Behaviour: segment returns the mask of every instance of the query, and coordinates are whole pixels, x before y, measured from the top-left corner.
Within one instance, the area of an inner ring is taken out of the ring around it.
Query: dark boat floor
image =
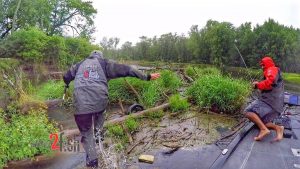
[[[162,152],[155,152],[155,160],[153,164],[138,163],[139,169],[151,169],[155,168],[164,169],[295,169],[300,168],[300,115],[295,115],[295,113],[300,113],[300,107],[298,106],[294,111],[292,116],[288,116],[291,120],[291,130],[285,130],[285,132],[294,134],[291,138],[285,138],[279,142],[271,142],[277,134],[273,131],[261,141],[254,141],[254,137],[258,134],[258,129],[255,127],[245,127],[244,131],[241,132],[244,136],[240,134],[235,137],[231,143],[227,146],[228,152],[223,155],[222,150],[214,144],[198,149],[190,150],[181,149],[169,156],[165,156]],[[250,122],[248,126],[254,126]]]

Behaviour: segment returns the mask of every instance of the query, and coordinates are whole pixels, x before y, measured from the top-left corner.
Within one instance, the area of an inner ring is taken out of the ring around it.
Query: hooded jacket
[[[108,81],[111,79],[130,76],[139,78],[143,80],[150,80],[150,75],[145,75],[130,66],[116,63],[103,58],[102,53],[97,51],[96,52],[92,52],[90,56],[84,60],[72,66],[66,73],[63,77],[65,84],[68,85],[74,79],[74,91],[73,95],[74,97],[75,115],[82,114],[87,114],[99,112],[105,110],[108,102]]]
[[[260,65],[265,67],[264,68],[263,70],[264,80],[259,82],[256,86],[261,92],[261,94],[259,98],[261,100],[272,107],[275,112],[280,113],[283,111],[284,101],[284,87],[283,80],[280,69],[276,67],[273,61],[270,57],[266,56],[261,60]]]

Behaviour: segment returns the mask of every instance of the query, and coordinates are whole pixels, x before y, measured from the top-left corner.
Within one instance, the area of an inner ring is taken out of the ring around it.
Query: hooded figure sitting
[[[86,154],[86,167],[98,167],[98,157],[96,151],[96,142],[94,136],[94,131],[98,132],[102,130],[103,124],[105,119],[104,114],[107,106],[108,100],[108,80],[121,77],[128,77],[126,76],[135,77],[144,80],[152,80],[156,79],[160,77],[160,73],[155,73],[146,75],[139,71],[127,65],[115,63],[103,58],[102,52],[98,51],[93,51],[89,57],[78,63],[72,66],[66,73],[63,77],[65,83],[67,88],[72,79],[74,82],[74,90],[73,97],[74,95],[75,115],[75,120],[78,127],[82,136],[81,141],[85,150]]]
[[[259,82],[253,82],[253,87],[261,91],[259,98],[253,102],[245,109],[245,113],[246,117],[256,124],[260,130],[259,134],[253,140],[260,141],[264,137],[270,133],[270,129],[275,130],[277,135],[274,141],[279,141],[283,139],[283,135],[284,127],[276,125],[271,122],[283,112],[284,102],[284,89],[283,80],[280,69],[276,67],[273,61],[270,57],[266,56],[261,60],[260,65],[263,70],[264,80]]]

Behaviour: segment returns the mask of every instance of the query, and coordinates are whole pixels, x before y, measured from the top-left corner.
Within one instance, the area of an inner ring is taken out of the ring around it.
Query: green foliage
[[[128,132],[133,132],[137,130],[139,128],[139,124],[134,118],[130,117],[129,118],[125,120],[125,124],[126,128],[130,131]]]
[[[194,79],[196,79],[201,76],[210,75],[220,75],[221,73],[222,72],[218,69],[214,67],[206,67],[202,68],[191,66],[189,66],[185,68],[185,73],[190,77]]]
[[[226,67],[224,70],[224,74],[227,75],[229,75],[235,78],[238,78],[243,79],[248,81],[253,80],[258,80],[262,79],[263,74],[261,70],[253,69],[248,69],[240,67]]]
[[[62,81],[57,81],[51,80],[49,81],[44,83],[36,89],[35,95],[34,96],[39,99],[44,100],[48,100],[62,98],[64,91],[64,82]]]
[[[169,99],[170,107],[173,112],[184,111],[188,110],[189,106],[189,104],[186,98],[181,98],[179,94],[176,94],[172,96]]]
[[[130,103],[135,101],[139,101],[139,99],[140,99],[141,103],[147,107],[154,106],[156,102],[160,99],[160,87],[159,87],[157,82],[153,81],[145,81],[135,78],[121,78],[117,79],[111,80],[109,82],[109,98],[110,102],[116,102],[120,99],[123,101]],[[126,82],[126,81],[138,92],[141,98],[139,98],[137,98],[137,97]]]
[[[109,136],[113,137],[113,136],[117,138],[121,138],[125,136],[123,128],[119,125],[111,125],[107,127],[108,133]]]
[[[239,111],[241,107],[245,102],[250,93],[250,87],[249,83],[241,80],[237,80],[219,75],[207,75],[203,76],[196,80],[192,86],[188,88],[187,93],[192,99],[196,101],[197,105],[203,107],[214,107],[223,112],[230,113],[235,113]]]
[[[12,160],[21,160],[21,159],[34,157],[34,155],[52,153],[51,146],[51,141],[49,138],[50,133],[54,133],[57,131],[54,127],[48,120],[47,116],[45,111],[40,110],[32,111],[27,115],[22,115],[14,114],[10,120],[10,122],[5,122],[5,119],[2,115],[0,118],[0,123],[1,127],[0,134],[0,169],[5,165],[7,161]]]
[[[161,98],[160,89],[156,82],[150,82],[152,83],[148,86],[144,88],[143,87],[142,96],[142,104],[146,106],[146,107],[150,107],[155,105],[155,103],[157,103],[160,99]]]
[[[6,40],[6,53],[7,57],[13,57],[22,58],[25,60],[34,60],[39,61],[43,60],[45,56],[43,52],[45,49],[47,44],[48,38],[46,34],[39,30],[35,28],[30,28],[27,30],[23,29],[15,32]]]
[[[6,1],[1,1],[0,6],[1,11],[0,14],[0,28],[1,32],[0,37],[2,38],[6,36],[11,32],[31,26],[31,27],[36,26],[40,29],[45,31],[49,35],[61,35],[71,30],[73,32],[73,36],[78,35],[76,36],[86,37],[90,38],[90,34],[94,32],[93,21],[94,16],[97,12],[90,1],[74,0],[62,1],[64,0],[37,0],[33,1],[23,0],[4,0]],[[13,25],[13,20],[16,19]],[[16,13],[16,18],[14,17]]]
[[[146,113],[146,117],[147,117],[153,120],[158,119],[160,119],[166,114],[162,111],[158,111],[156,112],[152,112]]]
[[[2,70],[6,72],[8,71],[12,71],[12,69],[17,67],[21,64],[20,63],[17,59],[7,58],[0,58],[0,70]]]
[[[283,73],[283,77],[285,82],[291,83],[298,84],[300,85],[300,74],[294,73]]]
[[[8,57],[20,59],[32,62],[40,62],[42,61],[50,63],[60,68],[64,68],[73,64],[81,60],[89,55],[91,51],[100,49],[99,45],[94,45],[90,43],[88,39],[84,38],[73,38],[69,37],[65,38],[60,36],[48,36],[42,31],[35,28],[29,28],[27,29],[21,29],[15,32],[1,43],[0,44],[0,50],[2,47],[4,52],[0,51],[0,57]]]
[[[177,74],[173,72],[168,70],[165,70],[161,72],[161,76],[158,80],[159,84],[163,87],[164,90],[166,90],[166,92],[170,92],[172,93],[176,91],[181,85],[182,84],[180,78],[176,75]]]

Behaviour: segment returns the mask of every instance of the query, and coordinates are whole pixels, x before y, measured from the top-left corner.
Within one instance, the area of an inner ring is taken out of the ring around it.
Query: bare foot
[[[277,135],[275,139],[272,141],[279,141],[283,139],[284,126],[278,126],[276,129],[276,135]]]
[[[261,130],[258,136],[256,137],[254,137],[255,142],[256,141],[259,141],[263,139],[263,137],[264,137],[269,134],[270,134],[270,130],[266,129],[265,130]]]

